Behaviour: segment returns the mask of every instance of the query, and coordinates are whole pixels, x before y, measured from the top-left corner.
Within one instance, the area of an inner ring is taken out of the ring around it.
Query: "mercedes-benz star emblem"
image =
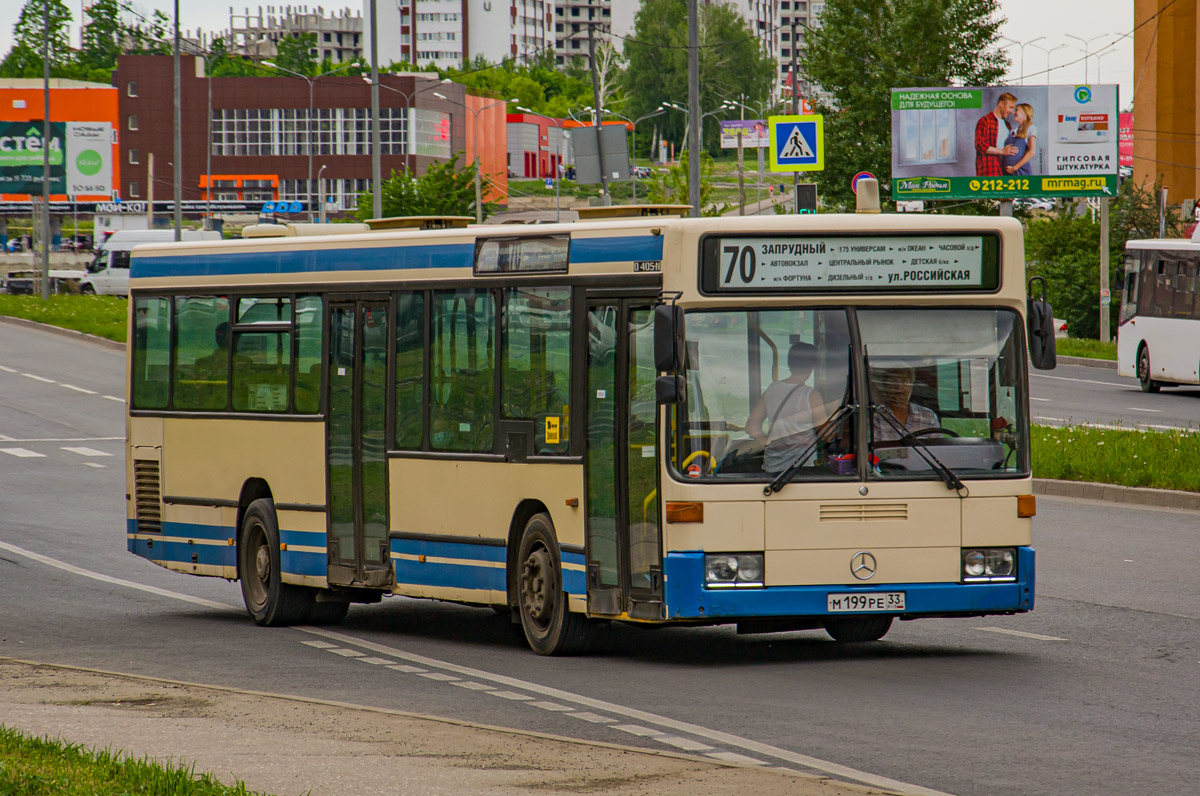
[[[877,569],[877,563],[875,558],[871,553],[864,551],[860,551],[853,556],[851,560],[850,567],[851,572],[854,577],[860,580],[867,580],[874,576]]]

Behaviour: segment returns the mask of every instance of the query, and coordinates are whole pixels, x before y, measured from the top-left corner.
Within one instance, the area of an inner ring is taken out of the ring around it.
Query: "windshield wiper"
[[[838,421],[845,415],[856,411],[856,406],[852,404],[843,404],[834,412],[817,433],[813,442],[809,445],[773,480],[764,489],[764,495],[769,496],[773,493],[781,490],[784,485],[788,483],[819,444],[826,439],[826,435],[833,429],[837,428]]]
[[[947,489],[959,492],[967,488],[953,471],[936,457],[927,445],[910,432],[893,416],[888,408],[879,404],[871,404],[871,412],[881,417],[901,435],[897,441],[913,447],[929,466],[946,484]]]

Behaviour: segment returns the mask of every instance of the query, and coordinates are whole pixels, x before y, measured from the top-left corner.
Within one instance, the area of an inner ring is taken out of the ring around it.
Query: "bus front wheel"
[[[1140,385],[1142,392],[1153,393],[1158,392],[1161,385],[1151,377],[1149,348],[1144,343],[1139,350],[1137,362],[1137,375]]]
[[[269,499],[257,499],[250,504],[244,515],[238,549],[238,566],[242,593],[246,608],[256,623],[262,626],[284,626],[308,620],[312,604],[313,593],[308,589],[283,583],[281,579],[279,533],[273,501]]]
[[[893,621],[893,617],[889,615],[877,616],[831,617],[824,620],[826,632],[835,640],[841,642],[863,642],[880,640],[888,631]]]
[[[517,561],[518,600],[521,624],[528,644],[537,653],[543,655],[571,654],[585,647],[588,628],[586,617],[570,611],[563,588],[558,544],[550,517],[543,512],[530,518],[522,534]]]

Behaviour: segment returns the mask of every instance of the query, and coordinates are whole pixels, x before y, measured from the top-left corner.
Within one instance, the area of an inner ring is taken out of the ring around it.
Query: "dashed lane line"
[[[91,448],[85,447],[79,447],[61,446],[62,450],[74,453],[87,457],[111,457],[112,454]]]
[[[125,400],[122,398],[114,396],[104,395],[103,398],[121,403],[125,403]]]
[[[1042,641],[1067,641],[1064,638],[1049,636],[1004,628],[992,627],[977,627],[976,630],[997,633]]]
[[[45,383],[54,384],[58,383],[55,380],[34,374],[22,372],[21,375],[34,380]]]
[[[17,370],[6,366],[0,365],[0,371],[11,373],[17,373]]]
[[[15,457],[24,458],[44,458],[45,454],[32,451],[24,448],[17,447],[15,448],[0,448],[0,453],[4,453]]]
[[[84,466],[101,469],[105,469],[107,466],[94,462],[83,462]]]
[[[91,442],[124,441],[125,437],[104,437],[48,438],[22,438],[0,437],[0,441],[21,443],[66,442]]]
[[[1131,411],[1151,413],[1162,413],[1162,410],[1149,408],[1135,407],[1127,407],[1127,411]]]
[[[69,390],[70,390],[89,395],[96,395],[98,392],[66,383],[62,383],[59,385]]]

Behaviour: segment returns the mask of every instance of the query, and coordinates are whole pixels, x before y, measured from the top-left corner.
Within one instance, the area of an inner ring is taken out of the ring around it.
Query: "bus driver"
[[[899,440],[903,435],[900,428],[907,434],[930,428],[937,428],[941,424],[936,414],[926,407],[910,402],[915,376],[913,367],[906,366],[872,369],[870,381],[872,399],[882,405],[879,410],[872,413],[873,441]],[[885,418],[884,413],[891,415]]]

